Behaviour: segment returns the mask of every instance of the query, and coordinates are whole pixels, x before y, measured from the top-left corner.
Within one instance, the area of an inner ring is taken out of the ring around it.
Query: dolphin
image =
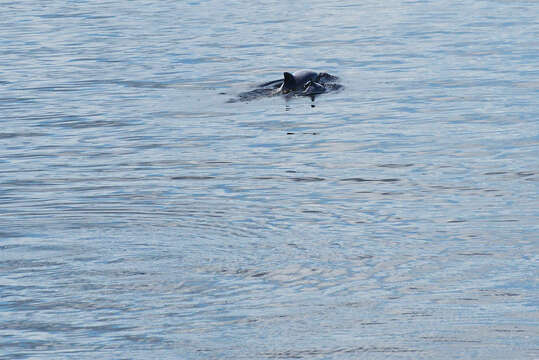
[[[340,80],[338,77],[325,72],[317,72],[310,70],[301,70],[293,73],[287,72],[283,72],[283,78],[263,83],[259,85],[254,89],[246,92],[240,93],[237,98],[229,99],[230,103],[241,101],[245,102],[264,97],[269,97],[283,94],[289,96],[288,94],[295,96],[309,96],[314,99],[316,95],[332,91],[336,91],[344,87],[336,81]]]

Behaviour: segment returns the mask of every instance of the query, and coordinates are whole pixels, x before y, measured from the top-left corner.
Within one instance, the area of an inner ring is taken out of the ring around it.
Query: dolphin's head
[[[294,77],[291,73],[287,72],[284,72],[284,79],[283,84],[281,88],[281,91],[285,94],[291,91],[297,90],[296,89],[297,85]]]

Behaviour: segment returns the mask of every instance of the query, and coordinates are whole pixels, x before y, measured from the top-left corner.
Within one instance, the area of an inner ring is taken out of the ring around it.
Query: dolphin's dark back
[[[282,90],[287,91],[293,91],[298,90],[303,88],[308,81],[315,81],[318,76],[318,73],[310,70],[302,70],[294,72],[293,74],[288,72],[284,72],[284,79],[283,83]]]
[[[295,80],[296,84],[296,90],[303,87],[308,81],[316,81],[318,74],[317,72],[310,70],[301,70],[293,73],[293,76]]]

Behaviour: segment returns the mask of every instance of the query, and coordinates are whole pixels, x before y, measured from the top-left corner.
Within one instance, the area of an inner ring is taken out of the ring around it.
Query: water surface
[[[0,355],[4,359],[117,358],[210,359],[509,359],[539,358],[537,282],[539,163],[539,8],[536,1],[343,1],[336,3],[315,0],[265,3],[207,1],[1,2],[0,79]],[[303,68],[339,75],[345,90],[311,99],[271,97],[229,104],[230,99],[260,83]]]

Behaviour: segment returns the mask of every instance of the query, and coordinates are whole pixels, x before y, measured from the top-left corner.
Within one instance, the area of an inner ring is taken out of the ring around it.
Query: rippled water
[[[226,2],[216,1],[163,1],[69,2],[1,1],[0,46],[0,356],[4,359],[112,358],[215,359],[467,359],[529,359],[539,357],[537,259],[539,232],[539,7],[537,1],[362,1]],[[345,90],[311,99],[270,97],[248,102],[229,103],[230,99],[260,83],[304,67],[339,75]]]

